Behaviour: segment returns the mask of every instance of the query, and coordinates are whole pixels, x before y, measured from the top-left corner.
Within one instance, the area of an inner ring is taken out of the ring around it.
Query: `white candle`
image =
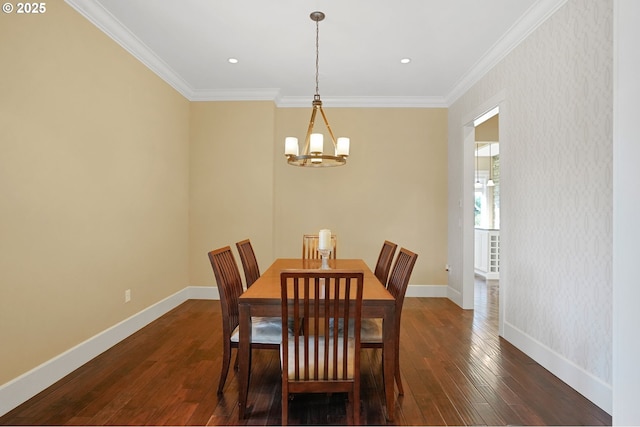
[[[318,249],[325,250],[331,249],[331,231],[327,229],[323,229],[319,231],[319,236]]]
[[[310,135],[310,152],[313,153],[322,153],[323,151],[323,135],[319,133],[314,133]]]
[[[295,137],[286,137],[285,140],[285,155],[289,155],[298,156],[299,152],[298,143],[298,139]]]
[[[345,157],[349,155],[349,151],[350,139],[346,137],[340,137],[337,139],[336,156],[345,156]]]

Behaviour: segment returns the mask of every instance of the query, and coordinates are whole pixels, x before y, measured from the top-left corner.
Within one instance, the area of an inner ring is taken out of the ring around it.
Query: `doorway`
[[[487,280],[498,280],[499,276],[500,246],[500,155],[499,132],[499,108],[497,107],[474,121],[475,133],[475,148],[474,153],[475,161],[474,206],[474,262],[475,274]]]
[[[475,175],[475,149],[476,143],[474,123],[486,113],[498,108],[490,117],[499,113],[499,136],[501,165],[500,174],[507,177],[508,167],[509,106],[505,91],[500,91],[482,102],[468,107],[462,115],[459,124],[462,145],[452,147],[452,154],[463,163],[450,165],[455,170],[461,169],[460,174],[452,176],[455,183],[451,188],[454,194],[460,197],[450,199],[450,208],[455,209],[455,202],[459,214],[456,222],[450,223],[449,230],[455,248],[456,239],[460,238],[461,245],[459,251],[454,250],[449,252],[449,259],[454,261],[453,268],[449,274],[452,285],[448,291],[448,297],[466,311],[474,309],[475,299],[474,235],[475,231],[474,219]],[[500,269],[500,285],[498,315],[498,335],[503,336],[505,327],[504,323],[509,284],[505,279],[508,275],[508,265],[505,261],[508,226],[507,203],[502,199],[500,213],[501,242]],[[507,189],[508,181],[501,182],[503,192]],[[459,262],[460,270],[454,269]],[[459,175],[460,181],[455,180]]]
[[[474,120],[474,157],[475,161],[474,204],[474,308],[488,310],[487,305],[489,301],[497,305],[499,300],[500,245],[500,168],[499,107],[496,107]]]

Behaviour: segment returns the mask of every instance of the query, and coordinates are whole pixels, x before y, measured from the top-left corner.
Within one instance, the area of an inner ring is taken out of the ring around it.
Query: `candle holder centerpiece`
[[[329,257],[332,251],[331,242],[331,231],[327,229],[322,229],[319,233],[318,245],[317,249],[321,256],[321,269],[330,269],[328,262]]]
[[[331,253],[331,249],[318,249],[319,254],[320,252],[321,258],[321,265],[320,269],[330,269],[329,265],[328,264],[328,260]]]

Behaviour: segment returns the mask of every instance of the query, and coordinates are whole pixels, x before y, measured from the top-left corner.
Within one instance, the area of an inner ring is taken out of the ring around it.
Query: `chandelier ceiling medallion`
[[[295,137],[286,137],[285,142],[285,154],[288,164],[303,167],[331,167],[344,165],[349,154],[349,148],[350,142],[349,138],[344,137],[340,137],[336,139],[324,113],[319,93],[319,23],[325,18],[325,14],[318,11],[310,13],[310,18],[316,22],[316,36],[315,93],[312,104],[312,112],[306,135],[302,154],[299,153],[298,139]],[[333,154],[324,154],[323,134],[319,133],[312,133],[318,111],[319,111],[325,124],[331,139],[333,147]]]

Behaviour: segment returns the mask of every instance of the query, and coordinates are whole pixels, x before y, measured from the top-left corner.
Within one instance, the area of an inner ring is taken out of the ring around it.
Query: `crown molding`
[[[568,1],[566,0],[539,0],[527,10],[527,11],[472,67],[455,85],[445,98],[448,106],[450,106],[470,89],[475,84],[479,81],[493,68],[533,32],[562,6]]]
[[[186,97],[191,101],[275,101],[279,96],[280,90],[274,88],[272,89],[248,89],[226,90],[200,90],[192,91],[190,96]]]
[[[312,97],[281,97],[279,88],[257,89],[220,90],[194,90],[187,82],[123,25],[96,0],[64,0],[70,6],[117,43],[186,98],[190,101],[274,101],[278,107],[310,107]],[[415,108],[446,107],[445,99],[441,97],[336,97],[325,99],[331,107],[411,107]]]
[[[175,71],[123,25],[96,0],[64,0],[69,5],[190,101],[274,101],[278,107],[309,107],[313,97],[281,96],[278,88],[267,89],[209,90],[195,90]],[[407,108],[447,108],[465,93],[565,3],[568,0],[538,0],[487,52],[453,87],[446,96],[433,96],[421,97],[417,96],[377,97],[341,97],[325,98],[324,102],[332,107]]]
[[[194,91],[187,82],[161,59],[155,53],[124,26],[96,0],[65,0],[65,2],[132,55],[186,98],[190,99]]]
[[[324,97],[322,100],[324,106],[334,108],[446,108],[447,105],[443,97],[396,96],[398,97]],[[277,107],[289,107],[293,108],[310,107],[312,104],[313,97],[290,96],[275,99]]]

